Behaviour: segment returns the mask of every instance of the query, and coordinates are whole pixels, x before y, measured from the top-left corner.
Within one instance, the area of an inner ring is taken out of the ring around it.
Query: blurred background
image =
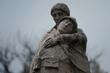
[[[109,41],[110,33],[110,21],[109,23],[110,15],[110,0],[0,0],[0,73],[29,73],[29,66],[33,56],[35,52],[38,47],[38,44],[40,40],[45,34],[48,31],[52,28],[55,24],[50,14],[51,7],[58,2],[65,3],[69,6],[71,12],[71,16],[75,18],[76,18],[78,25],[79,28],[82,28],[87,36],[88,40],[87,49],[87,55],[89,59],[90,63],[91,71],[93,73],[109,73],[110,71],[110,60],[109,56],[110,50],[110,39]]]

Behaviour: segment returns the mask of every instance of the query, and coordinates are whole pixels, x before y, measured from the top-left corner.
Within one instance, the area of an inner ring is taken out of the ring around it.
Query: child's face
[[[64,19],[64,20],[60,22],[57,28],[58,31],[62,34],[68,34],[73,32],[73,26],[72,22],[68,19]]]

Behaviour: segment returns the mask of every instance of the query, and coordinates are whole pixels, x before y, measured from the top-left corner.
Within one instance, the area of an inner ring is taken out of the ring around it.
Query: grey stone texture
[[[56,25],[48,32],[47,33],[43,38],[40,43],[38,51],[36,52],[31,65],[30,72],[31,73],[90,73],[90,71],[88,59],[86,55],[86,50],[87,38],[83,31],[80,29],[79,29],[77,24],[76,19],[69,16],[70,14],[69,9],[66,4],[61,3],[59,3],[54,6],[53,7],[51,13],[56,11],[56,14],[57,16],[53,15],[52,15],[54,20],[56,23]],[[58,21],[57,17],[58,15],[59,20]],[[60,12],[60,16],[59,14]]]

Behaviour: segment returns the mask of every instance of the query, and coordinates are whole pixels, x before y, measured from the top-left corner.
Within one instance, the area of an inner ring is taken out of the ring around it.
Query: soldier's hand
[[[61,41],[62,39],[62,34],[57,35],[56,37],[54,37],[53,41],[54,39],[55,43],[57,43]]]
[[[46,48],[51,47],[54,43],[53,39],[50,38],[44,42],[43,47]]]
[[[82,39],[82,35],[79,33],[75,33],[74,35],[74,39],[82,40],[80,39]]]

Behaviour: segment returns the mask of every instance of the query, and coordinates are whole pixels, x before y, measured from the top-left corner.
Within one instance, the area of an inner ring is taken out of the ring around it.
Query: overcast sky
[[[69,7],[71,12],[71,16],[76,18],[79,27],[83,29],[87,36],[88,40],[88,44],[87,53],[89,57],[93,57],[98,54],[99,54],[102,50],[103,54],[99,60],[100,63],[102,68],[105,70],[110,72],[110,59],[109,55],[110,51],[110,14],[110,0],[0,0],[0,33],[6,35],[9,33],[14,33],[18,30],[22,31],[23,32],[28,32],[38,36],[39,38],[41,37],[43,33],[45,33],[55,25],[55,24],[50,15],[50,10],[52,6],[58,2],[62,2],[67,4]]]

